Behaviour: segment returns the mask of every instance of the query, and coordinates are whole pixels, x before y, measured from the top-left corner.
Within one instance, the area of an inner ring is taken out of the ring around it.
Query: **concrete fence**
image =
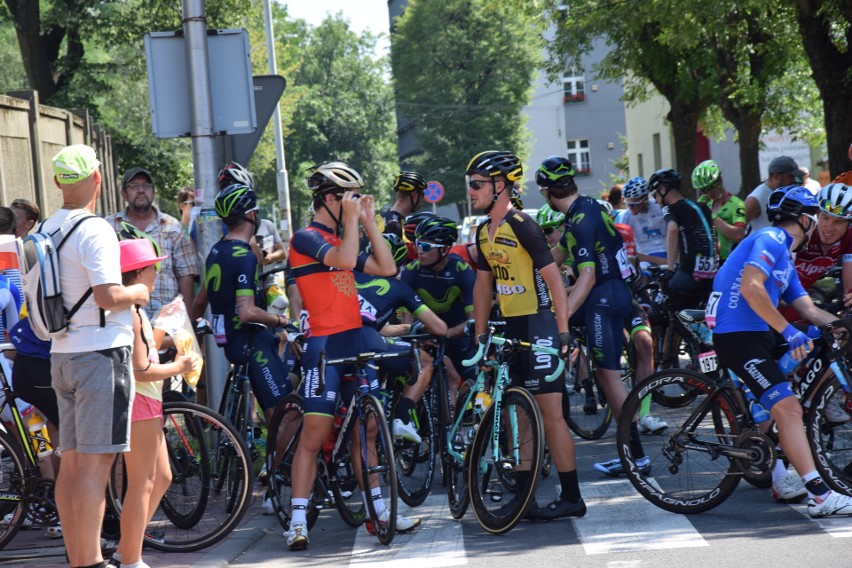
[[[110,136],[95,124],[86,109],[66,110],[39,104],[38,93],[34,91],[16,91],[0,96],[0,204],[8,206],[15,198],[25,198],[37,204],[42,212],[43,219],[62,206],[62,195],[54,183],[51,159],[63,146],[82,143],[93,146],[102,164],[103,184],[97,212],[101,214],[115,212],[121,204],[119,182],[115,170],[113,144]]]

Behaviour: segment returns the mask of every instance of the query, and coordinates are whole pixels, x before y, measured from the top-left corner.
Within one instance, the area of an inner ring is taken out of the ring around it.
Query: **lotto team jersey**
[[[712,212],[712,219],[720,218],[727,223],[733,226],[745,228],[746,224],[746,214],[744,202],[739,198],[729,193],[721,199],[721,204],[718,210]],[[721,232],[717,231],[717,236],[719,244],[719,257],[723,260],[727,259],[730,254],[732,247],[731,241]],[[705,194],[698,199],[698,203],[703,203],[713,210],[715,206]]]
[[[512,209],[497,227],[493,240],[489,239],[488,233],[491,222],[490,217],[477,228],[476,239],[478,254],[477,269],[493,272],[501,312],[506,317],[529,315],[534,314],[541,310],[551,308],[552,302],[546,284],[540,274],[540,269],[554,262],[543,233],[538,224],[526,214],[516,209]]]
[[[354,272],[360,307],[360,312],[363,323],[379,330],[385,325],[397,309],[403,307],[416,317],[428,308],[412,288],[400,280],[368,275],[360,272]]]
[[[666,222],[661,208],[652,200],[644,213],[635,213],[629,210],[620,218],[620,223],[627,224],[632,228],[636,241],[636,252],[645,255],[666,255]]]
[[[214,335],[218,344],[223,345],[232,334],[242,332],[242,324],[237,313],[236,300],[242,296],[252,296],[256,306],[264,307],[264,296],[259,290],[257,275],[257,261],[248,243],[237,240],[224,240],[217,241],[206,258],[205,282],[212,314]]]
[[[591,266],[595,268],[595,288],[610,279],[627,280],[632,277],[632,270],[628,260],[624,242],[613,221],[603,208],[593,199],[587,196],[579,196],[565,214],[566,229],[557,247],[569,254],[573,260],[572,265],[577,276],[584,267]]]
[[[473,302],[473,289],[475,281],[475,274],[469,265],[460,257],[454,254],[449,254],[446,266],[441,271],[434,271],[421,265],[419,260],[412,262],[405,267],[400,274],[400,280],[413,289],[426,305],[450,327],[457,325],[467,319],[467,313],[472,310]]]
[[[792,238],[782,229],[775,227],[767,227],[749,235],[732,253],[727,262],[719,269],[713,284],[713,291],[708,302],[708,316],[715,314],[715,333],[726,333],[744,331],[768,331],[769,326],[748,304],[741,294],[740,287],[745,266],[754,266],[766,275],[765,288],[775,306],[782,297],[788,304],[807,294],[799,281],[791,256],[790,249]]]
[[[332,248],[339,246],[341,239],[324,225],[314,222],[309,226],[296,232],[291,239],[290,259],[292,276],[295,280],[305,308],[309,315],[309,323],[312,336],[325,336],[361,327],[361,317],[355,279],[352,270],[342,270],[326,266],[322,261]],[[368,255],[362,254],[358,259],[355,270],[362,271]]]
[[[819,236],[819,231],[814,231],[806,247],[796,254],[795,264],[799,279],[803,287],[807,290],[818,280],[823,277],[830,268],[836,264],[838,259],[843,263],[852,262],[852,228],[849,228],[840,240],[829,247],[828,251],[823,252],[823,246]]]

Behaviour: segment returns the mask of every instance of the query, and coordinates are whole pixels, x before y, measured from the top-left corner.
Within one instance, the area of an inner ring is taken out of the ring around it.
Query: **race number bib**
[[[715,351],[709,351],[698,355],[699,365],[702,373],[707,374],[716,371],[718,367],[717,356]]]
[[[713,329],[716,324],[716,314],[718,306],[722,293],[717,291],[715,291],[710,294],[705,311],[705,323],[709,329]]]
[[[227,339],[225,331],[225,317],[221,314],[212,314],[212,323],[211,325],[216,345],[223,346],[227,344]]]
[[[616,258],[621,275],[623,280],[630,281],[634,278],[634,270],[627,257],[626,249],[621,247],[616,254]]]
[[[713,279],[717,273],[716,259],[715,255],[709,256],[704,256],[697,254],[695,258],[695,267],[693,273],[693,278],[699,280]]]

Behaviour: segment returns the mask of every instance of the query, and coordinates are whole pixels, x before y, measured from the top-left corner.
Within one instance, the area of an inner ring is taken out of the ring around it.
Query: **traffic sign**
[[[424,192],[424,197],[427,202],[433,204],[441,201],[445,195],[445,191],[443,185],[437,181],[429,181]]]

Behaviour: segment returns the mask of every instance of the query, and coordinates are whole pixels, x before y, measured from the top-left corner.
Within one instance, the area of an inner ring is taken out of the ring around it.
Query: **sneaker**
[[[808,505],[808,512],[811,518],[816,518],[831,516],[852,516],[852,497],[847,496],[833,491],[831,491],[822,498],[815,497],[810,499]]]
[[[257,476],[257,481],[261,483],[262,485],[266,485],[268,477],[267,466],[265,462],[262,467]]]
[[[825,417],[828,422],[838,424],[849,422],[852,418],[846,408],[846,394],[842,391],[832,397],[828,402],[825,409]]]
[[[789,474],[778,482],[772,485],[771,492],[773,499],[781,503],[800,503],[807,495],[807,491],[801,478],[796,474]]]
[[[57,539],[63,537],[61,524],[58,524],[54,526],[47,527],[46,533],[49,538]]]
[[[7,513],[0,522],[0,526],[8,526],[12,524],[14,516],[14,513]],[[26,529],[34,527],[32,521],[29,517],[29,515],[26,515],[20,527]]]
[[[558,498],[544,507],[534,503],[527,512],[526,517],[528,519],[539,521],[549,521],[565,517],[574,517],[579,518],[584,516],[587,511],[584,501],[582,498],[576,503],[569,503]]]
[[[419,526],[422,522],[421,518],[417,517],[411,518],[406,517],[400,514],[397,514],[396,527],[396,532],[401,533],[407,533],[412,531]],[[365,527],[368,533],[374,536],[377,534],[372,519],[365,519]],[[382,525],[386,525],[389,513],[387,509],[380,515],[379,524]]]
[[[400,438],[418,444],[422,441],[421,437],[418,433],[416,428],[413,422],[404,423],[401,419],[397,418],[393,420],[392,427],[392,435],[396,438]]]
[[[665,422],[649,414],[639,419],[638,424],[638,429],[641,434],[659,434],[668,428],[668,424]]]
[[[614,477],[624,473],[624,468],[619,458],[614,459],[606,462],[598,462],[593,465],[594,469],[610,476]],[[650,474],[651,469],[650,464],[650,460],[647,456],[637,459],[635,463],[641,474],[646,476]]]
[[[271,515],[275,514],[273,504],[271,498],[266,498],[262,504],[261,508],[264,515]]]
[[[306,523],[291,523],[290,530],[285,532],[284,534],[287,538],[287,543],[289,550],[293,551],[304,550],[309,545],[308,529]]]

